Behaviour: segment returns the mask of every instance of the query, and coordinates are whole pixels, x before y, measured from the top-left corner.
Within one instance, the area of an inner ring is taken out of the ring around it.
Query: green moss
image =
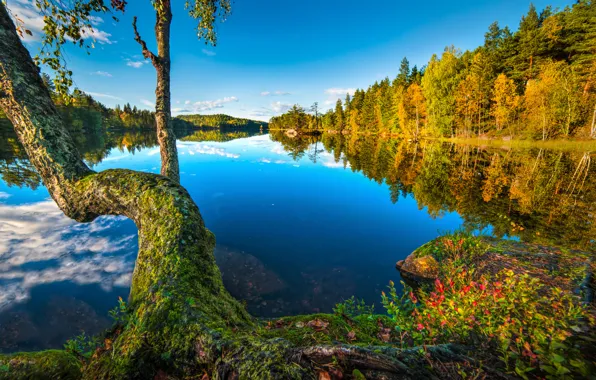
[[[319,344],[345,343],[355,345],[382,345],[387,344],[380,336],[381,328],[390,328],[395,325],[386,315],[361,315],[353,317],[346,317],[333,314],[313,314],[288,317],[281,318],[275,321],[262,321],[255,331],[256,335],[266,339],[281,338],[290,342],[297,346],[307,346]]]
[[[81,362],[74,356],[66,351],[53,350],[28,353],[18,353],[7,355],[0,355],[0,379],[14,380],[23,379],[61,379],[65,380],[76,379],[80,379],[82,376],[81,368],[82,368]]]

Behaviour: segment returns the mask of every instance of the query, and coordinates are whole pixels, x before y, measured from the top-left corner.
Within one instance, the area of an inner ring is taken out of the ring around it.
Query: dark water
[[[336,303],[353,295],[377,303],[389,280],[400,280],[393,266],[420,245],[446,231],[463,228],[509,238],[591,249],[596,235],[595,213],[596,190],[593,155],[583,152],[489,150],[473,147],[426,143],[417,144],[373,137],[328,135],[319,138],[291,139],[280,133],[265,134],[198,132],[179,139],[182,182],[199,206],[206,223],[217,236],[216,257],[223,273],[225,285],[234,296],[244,300],[253,315],[269,317],[300,313],[329,312]],[[118,297],[127,297],[137,249],[136,227],[126,218],[102,217],[87,225],[68,220],[53,203],[10,129],[0,129],[0,352],[61,347],[65,340],[83,332],[94,334],[111,325],[107,312],[116,306]],[[86,160],[94,169],[125,168],[159,173],[159,154],[152,133],[110,133],[75,137]]]

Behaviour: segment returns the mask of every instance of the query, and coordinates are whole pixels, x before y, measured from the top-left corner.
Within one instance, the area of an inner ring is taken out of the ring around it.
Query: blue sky
[[[185,112],[206,114],[225,113],[234,116],[265,120],[284,111],[291,105],[296,103],[307,106],[318,100],[322,108],[332,107],[338,96],[344,98],[347,91],[365,87],[387,76],[393,78],[397,73],[401,59],[406,55],[412,65],[424,66],[433,53],[441,53],[445,46],[454,45],[462,50],[474,48],[483,43],[483,37],[490,23],[496,21],[515,30],[521,17],[528,9],[530,0],[460,0],[456,2],[441,0],[414,1],[386,0],[367,2],[352,0],[237,0],[233,3],[233,12],[226,22],[218,25],[219,42],[216,47],[207,46],[196,38],[195,22],[184,12],[184,0],[174,0],[172,34],[172,107],[175,115]],[[131,21],[137,15],[140,33],[154,51],[153,27],[155,16],[149,0],[129,1],[126,13],[119,16],[120,22],[115,24],[108,15],[99,15],[95,29],[96,43],[90,55],[74,46],[67,49],[68,64],[74,72],[75,85],[109,106],[127,102],[150,110],[154,101],[155,71],[140,55],[140,47],[134,42]],[[27,45],[33,53],[40,49],[37,40],[44,21],[31,9],[31,0],[8,0],[9,9],[23,19],[35,35],[27,40]],[[533,0],[539,10],[546,6],[561,7],[572,4],[571,0]]]

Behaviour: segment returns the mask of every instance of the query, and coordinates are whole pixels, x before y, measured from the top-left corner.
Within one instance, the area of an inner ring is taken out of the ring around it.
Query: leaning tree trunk
[[[171,179],[163,176],[127,170],[108,170],[98,173],[92,171],[82,161],[39,75],[39,71],[18,36],[4,4],[0,2],[0,107],[12,122],[18,137],[53,198],[66,215],[82,222],[88,222],[100,215],[123,215],[133,220],[139,230],[139,248],[126,315],[106,336],[104,341],[89,360],[81,364],[75,356],[65,351],[51,351],[25,355],[0,356],[0,378],[71,378],[110,379],[133,378],[230,378],[315,378],[322,367],[329,366],[347,371],[359,370],[369,378],[434,378],[434,372],[426,366],[431,360],[448,361],[471,361],[455,346],[437,346],[407,351],[401,351],[391,347],[359,347],[346,344],[298,346],[283,338],[263,338],[262,329],[255,328],[256,322],[225,289],[213,255],[215,237],[205,227],[198,208],[184,188]]]
[[[136,17],[134,18],[133,25],[135,36],[135,40],[141,45],[143,56],[151,61],[156,71],[157,76],[156,95],[156,103],[155,116],[158,142],[160,147],[161,165],[161,174],[168,177],[179,184],[180,180],[179,166],[175,135],[171,115],[171,110],[170,71],[171,67],[170,48],[170,32],[172,17],[170,0],[157,0],[154,5],[156,9],[156,17],[155,32],[158,50],[157,56],[149,50],[145,42],[141,37],[136,26]]]

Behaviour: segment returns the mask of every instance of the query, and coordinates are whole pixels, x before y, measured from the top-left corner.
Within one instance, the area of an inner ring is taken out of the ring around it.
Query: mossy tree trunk
[[[430,347],[422,357],[418,350],[402,352],[391,347],[359,347],[348,345],[319,345],[300,347],[283,338],[262,338],[255,327],[256,322],[224,288],[219,270],[213,257],[214,237],[205,227],[198,208],[185,189],[172,179],[163,176],[126,170],[107,170],[96,174],[84,164],[51,99],[28,52],[19,39],[4,4],[0,2],[0,107],[11,121],[21,142],[54,200],[67,216],[81,222],[88,222],[100,215],[123,215],[133,220],[139,230],[139,248],[126,318],[114,327],[89,361],[82,364],[80,375],[85,378],[178,378],[199,378],[205,374],[212,378],[315,378],[321,367],[330,363],[338,365],[349,374],[356,368],[371,378],[433,378],[433,372],[425,367],[429,357],[454,360],[461,359],[450,347]],[[74,365],[68,353],[51,351],[46,354],[0,356],[0,378],[30,378],[41,371],[35,364],[51,365],[52,372],[46,372],[48,377],[72,378]]]

